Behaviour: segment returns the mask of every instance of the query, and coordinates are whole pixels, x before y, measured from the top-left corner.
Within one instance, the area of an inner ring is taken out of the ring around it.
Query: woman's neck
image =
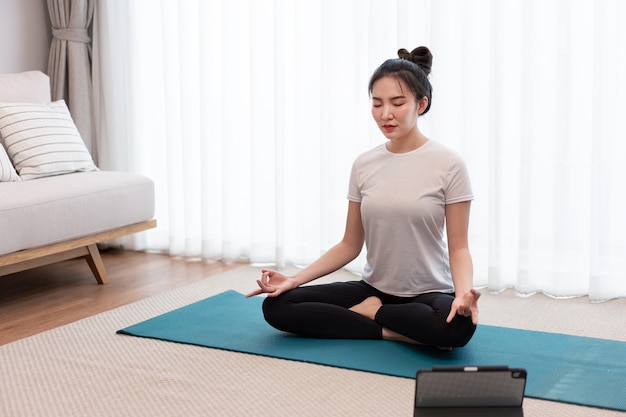
[[[389,152],[396,153],[405,153],[410,152],[419,148],[425,144],[429,139],[418,130],[416,128],[415,134],[407,137],[394,139],[390,139],[386,144],[386,148]]]

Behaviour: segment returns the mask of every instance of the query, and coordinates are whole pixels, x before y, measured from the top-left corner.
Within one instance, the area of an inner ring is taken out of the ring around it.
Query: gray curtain
[[[95,0],[46,0],[51,20],[53,36],[48,65],[48,72],[51,82],[51,95],[53,100],[65,99],[79,131],[87,147],[95,160],[95,138],[93,126],[93,99],[91,69],[91,41],[88,31],[93,16]]]

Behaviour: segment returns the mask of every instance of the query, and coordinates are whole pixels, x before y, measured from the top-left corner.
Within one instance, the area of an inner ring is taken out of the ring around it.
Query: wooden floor
[[[117,250],[111,250],[101,253],[109,277],[109,283],[105,285],[98,285],[84,259],[77,259],[14,274],[0,277],[0,345],[12,342],[102,312],[190,283],[233,269],[241,265],[237,263],[209,263],[157,254]]]

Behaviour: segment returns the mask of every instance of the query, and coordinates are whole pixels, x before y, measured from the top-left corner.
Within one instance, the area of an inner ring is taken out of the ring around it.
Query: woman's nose
[[[381,118],[385,120],[389,120],[393,118],[393,114],[388,106],[382,106],[381,114]]]

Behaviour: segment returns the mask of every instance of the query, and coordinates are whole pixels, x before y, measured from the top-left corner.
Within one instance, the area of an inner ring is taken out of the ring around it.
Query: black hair
[[[409,53],[406,49],[402,49],[398,50],[398,58],[388,59],[375,70],[370,79],[368,90],[371,96],[374,83],[385,76],[390,76],[397,80],[402,81],[409,87],[418,101],[425,97],[428,99],[428,103],[422,114],[427,113],[430,107],[432,99],[432,86],[428,78],[431,70],[432,60],[432,55],[429,49],[424,46],[420,46]]]

